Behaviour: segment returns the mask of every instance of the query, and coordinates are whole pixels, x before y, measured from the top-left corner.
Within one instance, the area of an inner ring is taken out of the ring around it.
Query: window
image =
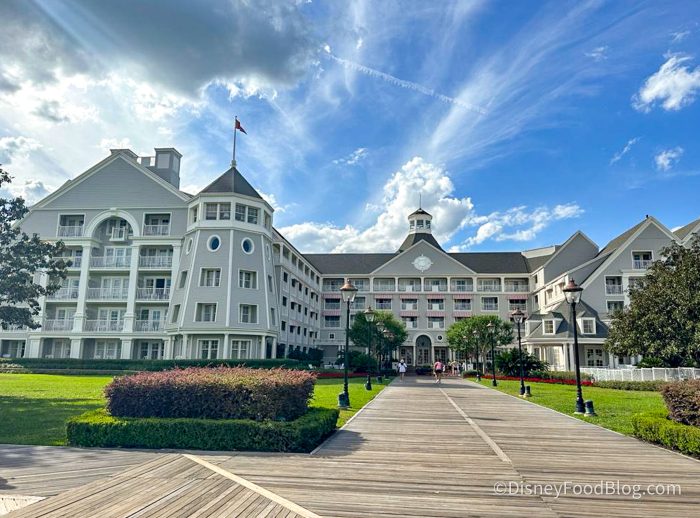
[[[518,310],[525,312],[527,308],[526,307],[526,300],[522,299],[509,299],[509,311],[512,312]]]
[[[500,279],[478,279],[478,291],[487,292],[501,292],[501,284]]]
[[[188,272],[187,270],[183,270],[180,274],[179,284],[179,288],[181,289],[185,288]]]
[[[444,317],[428,317],[428,328],[435,329],[443,329],[444,327]]]
[[[200,286],[205,287],[216,287],[220,286],[221,268],[203,268],[201,271]]]
[[[285,331],[286,327],[286,321],[282,321],[281,324],[281,330],[284,331]]]
[[[276,325],[276,319],[275,310],[274,308],[270,308],[270,322],[272,326]]]
[[[205,340],[199,340],[200,359],[217,359],[218,357],[219,339],[207,339]]]
[[[287,305],[287,297],[283,296],[282,299],[282,305],[286,307]]]
[[[641,252],[633,252],[633,269],[646,269],[651,265],[652,261],[652,253],[649,251],[645,251]]]
[[[193,243],[193,239],[191,238],[187,241],[186,252],[188,255],[191,251]]]
[[[198,219],[198,208],[197,206],[190,208],[190,219],[191,223],[196,223]]]
[[[239,287],[247,289],[257,289],[257,272],[253,271],[239,270]]]
[[[586,365],[589,367],[600,367],[604,366],[603,356],[603,352],[602,348],[586,348]]]
[[[211,251],[216,251],[220,248],[221,242],[219,237],[215,235],[216,236],[211,236],[208,241],[208,249]]]
[[[235,206],[235,219],[236,221],[245,222],[246,216],[246,206],[238,203]]]
[[[547,320],[543,321],[543,334],[555,334],[555,329],[554,320]]]
[[[454,310],[459,311],[470,311],[471,309],[471,300],[469,299],[455,299],[454,302]]]
[[[581,330],[582,334],[595,334],[595,319],[589,318],[591,319],[587,318],[585,319],[581,319]]]
[[[205,219],[208,220],[215,220],[217,219],[218,209],[218,205],[215,203],[206,203],[205,206]]]
[[[428,310],[433,311],[443,311],[444,309],[444,300],[442,299],[428,299],[427,304],[428,302]]]
[[[624,307],[624,302],[622,301],[608,301],[607,304],[607,308],[609,313],[613,313],[619,311],[623,311]]]
[[[231,353],[233,359],[247,359],[251,350],[251,341],[247,340],[231,340]]]
[[[273,291],[273,281],[272,276],[268,275],[267,280],[268,278],[268,290],[271,294]]]
[[[331,328],[340,328],[340,316],[333,316],[327,315],[325,316],[324,317],[324,327]]]
[[[245,254],[252,254],[254,250],[254,245],[252,240],[248,238],[244,238],[241,243],[242,248]]]
[[[248,207],[247,222],[253,224],[258,224],[258,208]]]
[[[241,304],[240,307],[240,323],[257,323],[257,306],[253,305]]]
[[[271,217],[269,213],[265,212],[264,215],[264,224],[265,228],[270,229],[272,225],[271,224]]]
[[[283,272],[283,282],[287,283],[288,281],[288,274],[287,272]]]
[[[229,203],[220,203],[219,206],[218,216],[220,220],[230,220],[231,218],[231,204]]]
[[[498,297],[481,297],[481,307],[482,311],[498,311]]]
[[[171,322],[176,323],[179,317],[180,308],[180,304],[175,304],[177,305],[174,305],[172,313]]]
[[[231,220],[231,203],[205,203],[205,220]]]
[[[391,310],[392,306],[392,299],[388,298],[379,298],[375,300],[376,305],[376,309],[379,310]]]
[[[113,340],[98,340],[95,342],[94,359],[117,359],[120,347],[120,342]]]
[[[195,320],[201,322],[214,322],[216,319],[216,315],[217,305],[214,303],[198,303],[196,309],[196,316]]]
[[[329,333],[329,338],[330,340],[334,340],[335,338],[335,333]]]

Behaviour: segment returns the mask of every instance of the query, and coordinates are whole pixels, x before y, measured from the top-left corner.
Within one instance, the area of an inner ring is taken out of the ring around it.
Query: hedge
[[[653,381],[595,381],[593,386],[603,388],[634,391],[660,391],[666,382],[662,380],[657,380]]]
[[[533,377],[524,377],[525,382],[553,384],[574,385],[576,384],[575,379],[567,379],[547,378]],[[505,376],[497,374],[496,377],[497,380],[514,381],[519,381],[521,378],[514,376]],[[581,386],[589,386],[594,385],[592,381],[581,379]],[[480,376],[484,379],[492,379],[493,377],[492,373],[485,373]],[[475,377],[475,374],[465,373],[463,376],[464,378]]]
[[[225,366],[229,367],[244,366],[251,368],[267,369],[284,367],[290,369],[307,369],[306,365],[297,360],[287,359],[259,359],[237,360],[232,359],[212,360],[193,360],[189,359],[167,360],[128,360],[74,359],[70,358],[60,359],[34,358],[14,358],[10,359],[0,359],[0,370],[5,366],[20,367],[31,371],[40,370],[82,370],[97,371],[101,370],[112,371],[161,371],[176,368],[216,366]]]
[[[304,414],[313,395],[315,376],[311,372],[280,369],[265,370],[236,367],[191,368],[157,372],[142,372],[132,375],[115,378],[105,389],[108,413],[116,417],[144,417],[216,419],[293,420]]]
[[[670,382],[665,384],[661,391],[667,407],[669,411],[670,418],[680,423],[700,427],[700,379],[695,380],[690,380]]]
[[[700,428],[698,427],[677,423],[667,418],[642,414],[633,415],[631,419],[633,430],[633,434],[638,438],[650,442],[658,444],[691,456],[700,457]]]
[[[195,450],[293,452],[308,453],[334,432],[339,414],[338,409],[322,408],[310,408],[307,413],[293,421],[257,421],[242,419],[220,420],[182,418],[178,419],[162,418],[119,418],[111,416],[104,410],[91,411],[69,419],[67,423],[68,443],[73,446],[94,447],[105,447],[195,449]]]

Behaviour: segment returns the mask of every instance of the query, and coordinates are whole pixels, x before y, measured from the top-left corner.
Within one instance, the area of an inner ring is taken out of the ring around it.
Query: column
[[[275,359],[277,358],[277,339],[278,338],[274,337],[272,339],[272,358]]]
[[[172,246],[173,250],[172,262],[171,275],[171,290],[170,294],[171,299],[176,285],[178,281],[177,277],[179,268],[181,249],[181,244],[177,244]]]
[[[27,358],[40,358],[41,343],[41,339],[37,337],[32,337],[27,340],[26,345],[24,357]]]
[[[120,359],[127,360],[132,358],[133,346],[133,339],[129,338],[121,339],[121,348]]]
[[[265,359],[266,347],[265,343],[264,338],[263,336],[258,336],[257,339],[259,350],[259,358],[261,359]]]
[[[225,359],[229,359],[232,357],[231,354],[231,341],[230,334],[226,333],[224,335],[224,342],[222,345],[222,354],[221,358]]]
[[[80,338],[71,338],[70,343],[71,341],[70,348],[70,358],[77,359],[82,358],[83,352],[83,340]]]
[[[74,321],[73,332],[82,332],[83,330],[84,321],[86,317],[85,311],[89,280],[89,272],[92,248],[91,245],[83,245],[79,283],[77,306]],[[73,357],[73,345],[71,348],[71,357]],[[82,348],[76,348],[79,350],[79,354],[82,354]],[[81,356],[77,356],[79,359]]]
[[[127,304],[126,312],[124,318],[124,333],[132,333],[134,328],[135,314],[135,305],[138,280],[139,254],[140,245],[131,245],[131,255]]]
[[[174,336],[167,336],[164,340],[164,350],[163,359],[174,359],[174,350],[173,352],[174,344]]]

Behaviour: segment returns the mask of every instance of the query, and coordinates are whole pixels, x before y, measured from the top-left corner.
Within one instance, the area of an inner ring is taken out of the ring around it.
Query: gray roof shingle
[[[645,219],[616,237],[609,242],[599,253],[598,255],[603,255],[613,251],[618,248],[626,242],[647,220],[647,217]]]
[[[681,239],[685,239],[688,235],[694,228],[700,224],[700,218],[699,218],[682,227],[674,232],[675,235]]]
[[[449,253],[451,257],[472,270],[478,273],[521,273],[526,274],[530,272],[526,259],[520,252],[471,252],[467,253]]]
[[[442,248],[432,234],[428,233],[409,233],[399,248],[398,252],[403,252],[415,244],[421,241],[425,241],[436,248],[442,251]]]
[[[255,198],[263,199],[260,195],[234,166],[229,169],[201,191],[201,193],[234,193]]]

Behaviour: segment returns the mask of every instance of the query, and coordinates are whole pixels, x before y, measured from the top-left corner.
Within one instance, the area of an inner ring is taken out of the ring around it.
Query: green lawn
[[[630,416],[638,413],[650,413],[665,417],[668,411],[659,392],[614,390],[610,389],[583,386],[583,394],[584,400],[593,400],[597,417],[585,417],[573,414],[575,409],[576,391],[575,385],[568,385],[526,382],[531,388],[533,396],[529,401],[581,419],[618,432],[627,435],[632,435],[632,426],[630,422]],[[520,381],[498,380],[498,390],[513,395],[519,395]],[[483,379],[481,384],[491,387],[491,380]]]
[[[68,418],[104,406],[103,388],[113,378],[109,376],[71,376],[36,374],[0,374],[0,444],[64,445],[66,441],[65,423]],[[373,388],[371,392],[364,390],[364,379],[352,378],[349,385],[351,409],[341,411],[338,427],[342,425],[352,415],[374,397],[385,385],[373,383]],[[312,406],[336,408],[337,404],[337,394],[342,391],[342,379],[326,379],[317,381]]]

